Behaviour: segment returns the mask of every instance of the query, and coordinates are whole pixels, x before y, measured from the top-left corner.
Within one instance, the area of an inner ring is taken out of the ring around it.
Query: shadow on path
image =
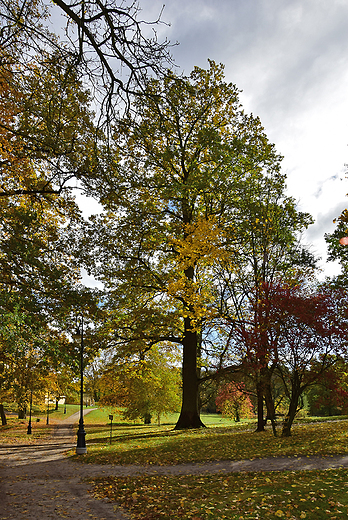
[[[0,520],[43,520],[67,518],[86,520],[129,520],[128,516],[120,511],[115,511],[114,506],[108,502],[94,499],[90,491],[90,486],[82,480],[90,475],[87,465],[73,462],[66,457],[67,451],[74,448],[76,443],[76,437],[73,425],[79,420],[79,412],[67,418],[56,426],[51,438],[44,443],[37,445],[21,445],[4,447],[0,447]],[[84,410],[84,414],[89,413],[92,409]],[[98,470],[98,474],[103,475],[102,471]]]

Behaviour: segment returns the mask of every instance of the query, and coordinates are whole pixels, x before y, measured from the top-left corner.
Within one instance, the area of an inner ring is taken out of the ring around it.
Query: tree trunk
[[[2,425],[3,426],[7,425],[7,421],[4,409],[3,404],[0,404],[0,413]]]
[[[263,407],[263,386],[262,384],[259,380],[256,385],[257,403],[257,427],[256,432],[266,431],[265,430],[264,426]]]
[[[174,429],[185,429],[205,427],[200,418],[198,404],[198,396],[199,384],[197,374],[197,344],[198,338],[197,332],[192,330],[191,322],[190,318],[184,318],[184,322],[183,357],[182,377],[183,391],[182,406],[180,416]]]
[[[26,409],[25,407],[23,408],[19,408],[18,411],[18,419],[25,419],[26,417]]]
[[[275,410],[273,398],[272,393],[271,385],[270,381],[268,381],[264,388],[266,406],[267,410],[267,417],[270,419],[274,436],[277,436],[275,417]]]
[[[145,413],[144,416],[144,424],[146,425],[151,424],[151,420],[152,418],[150,413]]]
[[[291,398],[289,406],[288,412],[284,420],[282,428],[282,432],[281,436],[283,437],[287,437],[291,436],[291,427],[293,423],[294,419],[296,415],[298,405],[299,397],[300,394],[297,391],[296,393],[291,395]]]

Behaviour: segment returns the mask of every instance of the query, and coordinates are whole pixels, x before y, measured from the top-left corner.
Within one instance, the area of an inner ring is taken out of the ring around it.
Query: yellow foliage
[[[178,238],[171,237],[170,242],[178,255],[176,259],[179,267],[184,270],[197,264],[212,265],[217,260],[226,259],[226,250],[223,245],[224,239],[223,231],[219,227],[213,217],[205,218],[200,217],[196,222],[183,225],[183,230],[182,237]]]

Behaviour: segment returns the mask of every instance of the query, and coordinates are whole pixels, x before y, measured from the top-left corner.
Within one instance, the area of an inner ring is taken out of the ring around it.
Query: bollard
[[[113,415],[109,415],[110,425],[110,446],[112,443],[112,427]]]

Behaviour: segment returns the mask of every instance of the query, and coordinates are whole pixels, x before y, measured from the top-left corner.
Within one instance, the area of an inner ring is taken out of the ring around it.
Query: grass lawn
[[[16,415],[8,414],[6,415],[8,424],[4,426],[0,425],[0,444],[37,444],[44,441],[46,439],[51,435],[54,425],[65,418],[79,410],[79,405],[67,405],[67,413],[64,414],[64,405],[59,405],[58,411],[51,409],[49,412],[49,425],[46,424],[47,418],[47,410],[43,410],[38,407],[33,407],[32,416],[32,434],[27,434],[29,420],[29,416],[25,419],[18,419]]]
[[[178,519],[196,520],[247,519],[265,519],[316,520],[348,518],[348,468],[320,471],[238,473],[188,476],[138,475],[134,477],[108,477],[93,480],[95,496],[112,500],[126,508],[133,520]],[[292,437],[286,439],[274,438],[271,432],[254,433],[255,424],[250,421],[235,423],[214,415],[202,416],[203,421],[209,428],[199,430],[173,431],[177,415],[166,417],[161,426],[126,422],[111,408],[92,410],[85,418],[86,439],[88,454],[73,457],[82,463],[147,464],[172,464],[232,459],[237,460],[274,456],[309,455],[331,455],[348,453],[348,419],[344,418],[338,421],[300,421],[294,425]],[[38,423],[33,422],[33,436],[26,435],[28,420],[20,421],[9,415],[8,427],[0,427],[0,444],[12,442],[29,443],[36,437],[37,443],[50,433],[51,427],[45,424],[46,415],[42,414]],[[62,419],[78,410],[78,406],[69,406],[65,415],[61,409],[50,413],[50,424]],[[111,445],[109,414],[113,414],[113,435]]]
[[[85,417],[86,440],[89,452],[83,457],[83,461],[89,463],[138,464],[175,464],[189,462],[200,462],[222,460],[238,460],[273,456],[312,455],[330,455],[348,453],[348,420],[315,422],[311,423],[301,422],[294,424],[291,438],[274,438],[270,429],[261,433],[254,433],[255,424],[249,421],[222,425],[220,416],[201,416],[206,425],[210,419],[210,428],[186,431],[173,429],[176,420],[165,421],[161,426],[152,425],[130,424],[122,421],[114,413],[114,420],[111,445],[110,441],[110,421],[107,425],[109,411],[105,409],[92,412]],[[97,422],[103,420],[104,424]]]
[[[114,501],[127,509],[135,520],[173,519],[208,520],[231,519],[276,519],[281,518],[294,520],[307,519],[314,520],[348,518],[348,469],[336,469],[321,471],[239,473],[192,476],[163,476],[109,477],[93,481],[95,495]],[[330,455],[348,453],[348,420],[315,422],[302,421],[294,425],[292,435],[289,439],[274,438],[270,431],[254,433],[254,424],[249,422],[222,424],[219,416],[202,417],[206,425],[210,420],[210,428],[190,431],[174,431],[175,418],[170,418],[161,426],[135,424],[131,425],[124,423],[114,416],[115,423],[112,441],[110,446],[110,429],[99,423],[101,413],[108,414],[108,410],[98,411],[99,419],[91,413],[86,419],[88,454],[76,459],[86,463],[90,462],[124,464],[172,464],[230,459],[235,460],[272,456],[311,455]]]
[[[188,520],[253,519],[267,520],[280,518],[293,520],[306,519],[310,520],[339,519],[348,518],[348,469],[337,470],[288,472],[276,473],[237,473],[196,476],[156,476],[110,477],[94,481],[94,491],[96,496],[114,501],[126,508],[132,514],[131,518],[149,520],[155,519],[172,520],[179,518]]]

